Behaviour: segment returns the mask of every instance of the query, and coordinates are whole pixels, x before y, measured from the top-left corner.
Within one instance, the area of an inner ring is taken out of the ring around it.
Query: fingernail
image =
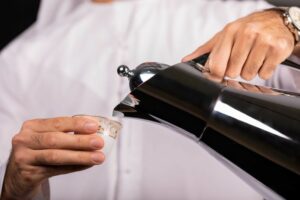
[[[103,161],[103,155],[100,153],[95,153],[91,155],[91,159],[96,163],[102,163]]]
[[[98,123],[94,122],[87,122],[87,124],[86,122],[84,126],[85,130],[90,131],[97,131],[99,127]]]
[[[100,139],[101,138],[97,139],[92,139],[90,143],[93,148],[98,149],[102,148],[103,144]]]

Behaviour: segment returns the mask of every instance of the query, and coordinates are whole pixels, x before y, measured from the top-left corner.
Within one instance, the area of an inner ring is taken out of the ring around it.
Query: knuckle
[[[34,120],[28,120],[24,122],[22,126],[22,130],[31,129],[32,127],[32,125],[33,127],[35,123]]]
[[[247,23],[242,30],[243,34],[247,36],[249,38],[254,38],[260,34],[260,33],[259,29],[257,25],[253,23]]]
[[[283,39],[277,39],[276,45],[275,43],[273,43],[272,48],[274,51],[280,54],[283,54],[281,53],[287,50],[289,50],[289,42],[287,40]]]
[[[24,153],[17,151],[14,153],[13,159],[17,166],[20,166],[25,164],[27,160],[26,155]]]
[[[48,135],[46,141],[48,145],[49,148],[56,148],[57,146],[57,142],[58,144],[57,138],[53,135]]]
[[[238,28],[238,24],[235,22],[231,22],[229,23],[225,26],[223,30],[226,32],[230,32],[229,33],[233,32]]]
[[[59,164],[59,157],[57,153],[55,152],[50,152],[45,159],[47,159],[45,160],[49,163],[55,164]]]
[[[253,32],[249,32],[245,31],[243,35],[244,35],[245,39],[253,41],[254,40],[258,37],[258,34]]]
[[[41,134],[32,134],[30,137],[30,138],[32,142],[33,143],[37,145],[38,146],[42,146],[43,144],[43,137],[45,137]]]
[[[24,137],[20,134],[16,134],[12,139],[12,145],[13,147],[21,145],[25,143],[25,141]]]
[[[56,119],[53,119],[53,125],[52,123],[53,127],[57,130],[60,130],[63,126],[64,123],[62,119],[58,118],[54,118]]]
[[[269,47],[273,47],[274,43],[274,39],[272,35],[268,35],[264,34],[265,35],[261,35],[259,39],[260,45],[263,46]]]

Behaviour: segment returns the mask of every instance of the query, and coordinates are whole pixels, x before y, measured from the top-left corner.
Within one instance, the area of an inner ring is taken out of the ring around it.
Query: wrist
[[[40,184],[33,184],[27,181],[22,179],[16,170],[12,170],[16,168],[17,167],[12,166],[12,163],[8,163],[7,169],[4,178],[2,190],[2,194],[0,200],[18,200],[22,199],[23,200],[27,200],[32,199],[38,190],[40,186]]]
[[[8,169],[5,175],[2,189],[2,193],[1,200],[14,199],[20,199],[23,193],[18,185],[19,185],[18,181],[16,180],[15,176],[10,176],[10,171],[9,173]]]
[[[291,7],[277,7],[272,9],[276,10],[281,11],[284,24],[289,30],[292,35],[293,35],[295,43],[295,45],[299,44],[300,38],[300,8],[293,6]]]
[[[17,180],[13,181],[9,180],[4,180],[6,181],[3,186],[2,191],[2,195],[0,199],[1,200],[20,200],[20,199],[24,200],[28,200],[33,199],[33,198],[39,189],[40,185],[39,186],[31,187],[25,187],[28,189],[25,189],[19,185],[14,183],[17,183]]]

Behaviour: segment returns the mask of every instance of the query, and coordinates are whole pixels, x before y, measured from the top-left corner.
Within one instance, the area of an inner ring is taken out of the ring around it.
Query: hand
[[[222,78],[226,76],[233,78],[240,76],[246,80],[251,80],[258,74],[263,79],[267,79],[271,77],[276,66],[290,56],[294,48],[294,36],[286,26],[284,23],[281,12],[274,10],[265,10],[267,11],[257,12],[228,24],[223,30],[216,34],[213,38],[189,55],[184,58],[183,61],[188,61],[206,53],[211,52],[207,63],[206,64],[212,74]]]
[[[35,194],[40,186],[41,182],[52,176],[78,171],[100,164],[104,161],[104,157],[103,153],[99,151],[104,145],[102,138],[95,134],[99,127],[98,121],[82,117],[62,117],[58,118],[31,120],[24,123],[19,133],[12,139],[12,150],[5,177],[4,182],[2,199],[31,199]],[[69,134],[73,132],[76,134]]]

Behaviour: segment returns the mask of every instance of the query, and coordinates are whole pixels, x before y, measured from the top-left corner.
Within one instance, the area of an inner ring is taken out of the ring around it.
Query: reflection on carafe
[[[191,61],[170,66],[158,63],[145,63],[132,70],[125,66],[119,66],[118,73],[122,76],[128,77],[131,92],[114,110],[114,114],[129,117],[141,118],[159,123],[189,137],[205,146],[227,166],[231,168],[247,181],[256,184],[252,184],[265,198],[284,198],[289,199],[297,196],[300,183],[300,98],[299,94],[262,87],[230,80],[220,80],[210,75],[208,70],[204,67],[208,54]]]

